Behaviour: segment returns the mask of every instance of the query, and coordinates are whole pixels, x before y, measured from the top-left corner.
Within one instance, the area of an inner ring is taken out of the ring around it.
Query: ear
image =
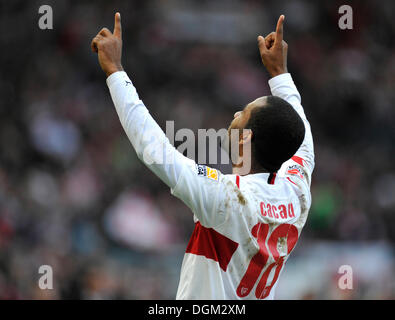
[[[242,144],[246,144],[251,143],[251,140],[253,136],[253,133],[251,129],[243,129],[242,131],[242,135],[241,135],[239,143]]]

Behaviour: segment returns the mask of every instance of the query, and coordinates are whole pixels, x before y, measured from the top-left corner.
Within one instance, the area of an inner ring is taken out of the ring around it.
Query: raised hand
[[[98,53],[98,59],[102,70],[106,73],[107,77],[113,73],[118,71],[122,71],[123,69],[121,62],[122,54],[122,37],[121,18],[120,13],[116,12],[115,17],[114,30],[112,34],[108,28],[103,28],[93,39],[91,43],[92,51]]]
[[[283,73],[287,73],[287,55],[288,47],[287,43],[283,39],[283,26],[285,18],[284,15],[281,15],[278,20],[276,31],[269,34],[266,37],[258,36],[258,45],[262,61],[267,70],[272,77],[276,76]]]

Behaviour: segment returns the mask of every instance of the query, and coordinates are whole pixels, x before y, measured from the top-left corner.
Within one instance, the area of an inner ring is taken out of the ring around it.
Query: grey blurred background
[[[258,1],[252,0],[184,1],[0,1],[0,6],[0,231],[0,299],[171,299],[175,297],[183,254],[193,228],[192,213],[179,200],[171,196],[168,188],[139,162],[119,122],[95,54],[90,51],[90,39],[105,25],[112,31],[114,12],[121,11],[124,37],[123,65],[153,116],[164,129],[166,120],[174,120],[176,128],[190,128],[196,133],[199,128],[226,128],[237,110],[253,99],[268,94],[268,76],[261,64],[255,38],[273,31],[279,14],[286,14],[284,39],[289,43],[288,67],[301,93],[303,104],[314,134],[316,162],[312,185],[313,203],[308,221],[279,281],[277,299],[394,299],[395,185],[394,145],[395,141],[395,34],[395,1],[348,1],[354,12],[354,30],[340,30],[338,25],[340,1]],[[340,265],[350,265],[354,272],[354,290],[340,290],[337,285]],[[38,268],[45,264],[51,265],[54,272],[54,290],[40,290]],[[40,30],[38,8],[44,4],[52,5],[54,15],[53,30]]]

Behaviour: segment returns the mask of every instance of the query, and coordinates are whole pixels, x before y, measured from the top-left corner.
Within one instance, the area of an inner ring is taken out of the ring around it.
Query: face
[[[228,141],[226,144],[228,153],[234,163],[235,159],[242,157],[245,152],[243,152],[243,147],[248,147],[252,137],[252,132],[249,130],[244,130],[250,118],[251,113],[254,109],[264,107],[267,102],[267,97],[260,97],[247,105],[243,110],[239,111],[234,114],[234,118],[231,123],[228,129]],[[238,141],[232,141],[231,130],[233,129],[237,129],[239,134],[233,137],[238,139]],[[238,144],[239,148],[232,148],[232,146],[236,146]],[[245,155],[244,158],[249,156]]]
[[[267,97],[265,96],[257,99],[248,104],[243,110],[239,111],[234,114],[234,118],[230,125],[228,129],[228,133],[230,133],[230,129],[244,129],[249,120],[252,111],[256,108],[264,107],[265,106],[267,101]]]

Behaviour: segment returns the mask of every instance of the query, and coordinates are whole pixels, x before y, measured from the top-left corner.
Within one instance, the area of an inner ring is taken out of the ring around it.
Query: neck
[[[237,175],[244,176],[250,174],[264,173],[268,173],[268,171],[258,164],[256,160],[255,162],[253,158],[251,162],[251,167],[249,170],[242,165],[243,163],[243,161],[241,165],[233,165],[232,168],[232,173]]]

